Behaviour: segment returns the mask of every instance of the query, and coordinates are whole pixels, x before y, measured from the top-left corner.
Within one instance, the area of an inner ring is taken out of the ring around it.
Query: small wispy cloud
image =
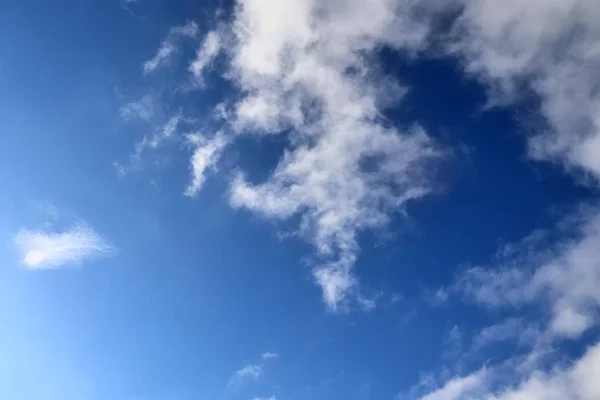
[[[228,383],[228,388],[235,388],[247,381],[255,381],[263,375],[264,371],[265,365],[269,360],[273,360],[278,359],[280,355],[275,352],[266,352],[261,355],[261,361],[255,364],[249,364],[243,367],[236,371],[230,379]]]
[[[227,387],[233,388],[237,387],[244,382],[249,380],[254,381],[263,375],[264,370],[264,366],[261,364],[250,364],[252,365],[247,365],[240,369],[236,371],[230,379]]]
[[[198,26],[195,22],[191,21],[184,25],[171,28],[167,36],[161,44],[153,58],[147,61],[143,65],[143,71],[145,75],[152,72],[158,68],[169,63],[171,59],[178,51],[178,40],[183,37],[194,38],[198,32]]]
[[[276,400],[276,396],[272,396],[268,397],[256,397],[251,400]]]
[[[21,229],[14,237],[14,243],[20,255],[21,261],[28,269],[55,269],[71,264],[76,264],[86,260],[109,256],[115,252],[115,248],[92,228],[88,224],[79,222],[65,231],[51,231],[43,229]]]
[[[206,170],[214,167],[228,143],[227,137],[219,133],[209,140],[198,134],[191,134],[187,136],[188,143],[195,147],[194,152],[190,161],[190,165],[192,176],[192,180],[185,191],[185,195],[192,197],[197,195],[204,183]]]
[[[136,18],[143,19],[144,17],[139,15],[135,10],[142,2],[141,0],[121,0],[120,3],[120,8],[124,10],[131,14],[132,16]]]
[[[117,161],[112,164],[120,178],[124,178],[131,172],[140,168],[144,160],[145,153],[158,151],[163,146],[173,140],[177,135],[180,124],[187,120],[179,112],[167,120],[164,124],[160,125],[150,133],[146,134],[135,144],[133,153],[129,156],[129,160],[124,163]]]
[[[263,353],[261,357],[263,360],[274,359],[275,359],[279,358],[279,354],[274,352],[265,352],[267,353]]]
[[[141,98],[140,100],[127,103],[120,108],[119,112],[122,119],[127,122],[128,121],[136,120],[149,121],[153,116],[155,112],[155,104],[154,99],[148,95]]]
[[[222,49],[221,39],[217,32],[209,32],[197,51],[196,58],[189,66],[189,70],[198,81],[202,79],[203,72],[217,56]]]

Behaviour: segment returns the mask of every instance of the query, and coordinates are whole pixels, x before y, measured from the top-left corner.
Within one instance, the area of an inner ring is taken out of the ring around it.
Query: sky
[[[20,400],[596,400],[600,399],[600,198],[600,3],[595,0],[209,0],[32,0],[25,2],[0,0],[0,185],[0,398]]]

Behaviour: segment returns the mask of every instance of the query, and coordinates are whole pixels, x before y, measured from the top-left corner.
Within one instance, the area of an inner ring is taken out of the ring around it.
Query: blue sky
[[[0,199],[0,398],[27,400],[186,400],[190,399],[307,400],[437,400],[600,399],[600,230],[598,191],[600,166],[600,6],[594,0],[453,0],[449,2],[397,0],[245,0],[198,2],[187,0],[35,0],[27,2],[0,2],[0,130],[0,182],[5,190]]]

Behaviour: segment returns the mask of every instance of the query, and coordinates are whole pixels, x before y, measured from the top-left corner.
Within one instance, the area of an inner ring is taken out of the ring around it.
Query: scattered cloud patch
[[[143,19],[144,17],[139,15],[136,11],[137,11],[137,7],[138,7],[142,4],[142,0],[120,0],[120,8],[126,11],[134,17],[136,18]]]
[[[419,398],[419,400],[456,400],[477,399],[476,395],[480,392],[486,381],[487,375],[486,370],[482,370],[467,376],[454,378],[450,380],[442,387],[434,391]]]
[[[255,364],[251,365],[247,365],[235,372],[233,376],[229,379],[228,387],[233,388],[237,387],[247,381],[255,381],[263,375],[264,370],[264,366],[261,364]]]
[[[186,25],[171,28],[167,36],[161,44],[153,58],[147,61],[143,65],[143,70],[144,74],[148,74],[169,63],[174,55],[178,52],[179,39],[183,37],[194,38],[198,35],[198,26],[195,22],[191,21],[184,24]]]
[[[205,181],[205,176],[207,169],[214,167],[229,142],[227,137],[221,133],[217,133],[213,138],[207,139],[199,134],[196,133],[187,135],[187,143],[194,147],[194,151],[190,163],[190,167],[192,175],[192,180],[185,191],[185,195],[192,197],[196,196],[202,187]]]
[[[558,241],[552,246],[532,250],[528,247],[527,254],[516,258],[505,260],[504,264],[489,267],[478,267],[470,269],[461,276],[455,288],[483,306],[494,307],[517,307],[538,302],[546,304],[550,316],[549,329],[552,334],[558,337],[576,337],[598,323],[600,307],[600,294],[596,289],[600,283],[600,212],[597,208],[587,209],[577,216],[578,222],[573,232],[566,232],[566,238]]]
[[[502,341],[517,339],[523,341],[531,341],[533,332],[529,331],[530,327],[529,328],[523,318],[519,318],[511,317],[499,323],[484,327],[474,337],[471,352],[477,352],[486,347]]]
[[[267,353],[263,353],[261,357],[264,360],[275,359],[279,358],[279,354],[274,352],[265,352]]]
[[[156,106],[154,100],[151,96],[143,96],[140,100],[128,103],[121,107],[120,112],[119,112],[122,119],[127,122],[135,120],[150,121],[154,115]]]
[[[189,65],[189,70],[198,82],[202,80],[204,70],[208,67],[221,51],[222,46],[221,42],[222,40],[217,32],[211,30],[205,37],[202,43],[197,51],[195,60]]]
[[[536,369],[527,373],[523,376],[511,374],[501,384],[497,381],[502,379],[502,374],[493,375],[495,371],[480,370],[464,377],[456,377],[451,379],[442,387],[419,398],[421,400],[516,400],[524,399],[531,400],[560,400],[565,399],[594,400],[600,397],[600,384],[596,378],[600,373],[600,344],[595,344],[589,348],[584,355],[569,366],[556,366],[549,371]]]
[[[240,369],[236,371],[230,379],[228,383],[228,388],[236,388],[242,384],[248,381],[255,381],[259,378],[264,374],[265,365],[271,360],[275,360],[279,358],[279,354],[274,352],[266,352],[261,355],[259,363],[247,365]]]
[[[484,354],[483,350],[499,342],[514,341],[519,350],[504,355],[504,359],[488,361],[486,367],[463,377],[455,376],[437,390],[433,390],[420,399],[492,400],[537,399],[596,399],[600,392],[600,387],[592,377],[600,367],[600,344],[593,345],[584,356],[569,365],[560,356],[560,345],[566,339],[575,341],[592,328],[598,326],[600,313],[600,297],[595,289],[600,283],[600,254],[597,245],[600,241],[600,212],[597,207],[584,207],[575,215],[567,216],[552,233],[552,238],[547,237],[549,233],[538,231],[521,242],[510,246],[510,251],[500,252],[495,264],[484,267],[474,267],[462,273],[454,287],[447,291],[451,294],[457,292],[484,309],[502,309],[504,313],[521,313],[480,329],[473,338],[471,345],[462,358]],[[529,312],[523,311],[528,306]]]
[[[44,229],[21,229],[14,237],[14,243],[20,254],[21,261],[27,269],[54,269],[69,265],[80,263],[87,260],[110,256],[115,253],[115,248],[88,225],[84,223],[79,223],[63,231],[52,231]]]

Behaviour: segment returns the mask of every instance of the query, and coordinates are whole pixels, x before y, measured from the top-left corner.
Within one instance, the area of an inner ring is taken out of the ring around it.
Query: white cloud
[[[279,358],[279,354],[274,352],[266,352],[262,354],[261,358],[264,360],[275,359]]]
[[[276,396],[272,396],[268,397],[256,397],[252,399],[254,400],[276,400]]]
[[[475,336],[468,354],[476,355],[485,347],[500,341],[514,340],[530,349],[518,357],[509,357],[495,365],[486,365],[485,379],[473,379],[481,375],[476,372],[464,378],[454,377],[439,389],[430,393],[421,399],[490,400],[554,400],[565,399],[588,400],[600,398],[600,387],[596,378],[600,372],[600,343],[593,345],[582,358],[566,366],[556,357],[558,346],[564,338],[579,339],[583,333],[598,325],[600,314],[600,294],[597,290],[600,285],[600,212],[599,208],[583,207],[578,214],[564,218],[553,232],[537,232],[499,255],[498,265],[472,268],[463,274],[454,288],[484,307],[518,309],[524,306],[537,307],[537,313],[526,312],[523,316],[511,318],[480,330]],[[470,383],[465,391],[461,384],[465,378]]]
[[[178,51],[178,40],[182,37],[195,38],[198,32],[198,27],[195,22],[189,21],[185,25],[171,28],[167,36],[163,41],[153,58],[147,61],[143,65],[143,70],[144,74],[150,73],[156,70],[156,69],[169,63],[171,59]]]
[[[180,124],[186,120],[182,117],[181,113],[177,113],[166,121],[165,123],[151,133],[145,135],[135,144],[133,153],[130,155],[128,163],[124,164],[118,162],[114,162],[113,165],[119,177],[123,178],[128,175],[131,171],[140,167],[143,160],[144,153],[150,151],[156,151],[169,141],[175,139]]]
[[[597,378],[600,374],[600,344],[596,344],[588,349],[586,353],[571,365],[567,367],[554,366],[550,371],[534,370],[524,376],[514,375],[504,376],[505,371],[492,376],[497,371],[491,370],[481,370],[462,378],[456,377],[451,379],[439,389],[420,397],[420,400],[562,400],[566,399],[581,400],[597,400],[600,396],[600,382]]]
[[[137,144],[137,150],[140,154],[144,148],[156,149],[161,146],[162,143],[167,140],[173,138],[177,131],[178,126],[182,119],[180,112],[172,117],[159,129],[151,135],[145,136],[143,140]]]
[[[485,370],[481,370],[465,377],[460,377],[454,378],[446,382],[444,386],[430,393],[420,397],[420,400],[459,400],[476,399],[475,395],[479,392],[486,382],[487,377],[487,373]]]
[[[315,280],[322,289],[324,301],[330,309],[335,310],[352,298],[358,299],[358,281],[353,271],[359,249],[357,239],[358,231],[385,226],[392,212],[402,210],[409,200],[421,198],[432,191],[427,169],[440,155],[426,133],[417,126],[401,130],[385,122],[380,105],[382,99],[399,101],[399,95],[405,92],[396,84],[381,84],[390,80],[377,74],[374,54],[384,45],[411,51],[423,45],[427,32],[426,24],[415,23],[409,1],[375,1],[339,0],[325,3],[307,0],[239,0],[231,27],[233,42],[227,47],[231,61],[231,76],[245,96],[231,107],[234,111],[233,129],[241,133],[289,133],[290,145],[272,175],[264,183],[249,184],[242,173],[232,183],[231,202],[234,207],[244,207],[270,218],[284,220],[296,215],[301,217],[300,232],[316,247],[320,261],[314,272]]]
[[[335,0],[324,3],[313,0],[238,0],[230,22],[207,34],[188,68],[197,79],[221,51],[230,65],[224,76],[236,85],[241,96],[221,107],[229,125],[223,129],[229,141],[242,134],[276,134],[286,132],[290,144],[271,175],[263,182],[249,183],[243,171],[235,176],[231,185],[231,204],[277,220],[300,218],[299,232],[317,248],[317,258],[313,274],[328,307],[335,310],[361,298],[354,268],[359,252],[358,232],[385,227],[393,212],[402,211],[410,200],[421,198],[432,191],[430,167],[442,154],[420,126],[397,128],[384,119],[382,106],[393,104],[398,107],[405,88],[379,72],[375,55],[384,45],[411,55],[427,46],[431,19],[450,8],[458,13],[445,49],[462,60],[466,71],[490,86],[493,100],[516,101],[529,90],[540,97],[541,111],[549,126],[530,139],[530,151],[534,157],[561,161],[600,176],[600,76],[596,72],[600,66],[600,3],[594,0],[509,0],[501,4],[494,0],[455,0],[451,2],[400,0]],[[520,304],[537,297],[537,293],[519,291],[514,284],[529,279],[519,269],[509,268],[496,273],[496,280],[474,290],[481,301]],[[192,181],[184,193],[194,196],[203,185],[206,168],[215,166],[225,147],[221,139],[204,141],[192,157]],[[585,329],[591,323],[582,306],[566,300],[555,311],[554,330],[569,336]],[[148,72],[167,62],[176,51],[175,37],[196,35],[198,28],[193,22],[171,31],[152,60],[143,67]],[[537,279],[541,287],[557,286]],[[470,271],[475,280],[480,270]]]
[[[144,121],[149,121],[153,116],[155,112],[155,106],[154,99],[150,96],[144,96],[138,101],[128,103],[121,107],[120,112],[120,117],[126,121],[129,121],[137,119]]]
[[[523,90],[532,90],[541,100],[541,111],[548,124],[548,129],[538,131],[530,141],[531,154],[535,157],[563,162],[569,167],[578,167],[600,178],[600,93],[597,89],[600,83],[600,26],[597,22],[600,18],[600,2],[593,0],[509,0],[500,2],[493,0],[457,0],[464,7],[456,25],[452,49],[464,59],[466,70],[479,77],[491,87],[495,97],[501,97],[501,101],[511,101],[528,94]]]
[[[196,196],[204,183],[206,170],[214,167],[228,143],[227,137],[221,133],[217,133],[213,138],[207,139],[198,134],[191,134],[187,136],[188,143],[195,147],[194,152],[190,161],[190,165],[192,174],[192,180],[185,191],[185,195],[191,197]]]
[[[481,304],[494,307],[505,306],[518,307],[525,304],[541,301],[546,304],[550,312],[549,328],[551,333],[559,337],[576,337],[597,323],[600,305],[600,266],[600,211],[596,209],[587,209],[579,215],[575,232],[565,232],[569,238],[558,241],[554,246],[536,250],[514,260],[507,260],[505,265],[483,268],[479,267],[468,270],[460,279],[457,288]]]
[[[525,320],[521,318],[516,318],[509,318],[499,323],[484,327],[474,336],[471,352],[476,352],[492,344],[503,341],[517,339],[524,342],[531,341],[535,332],[531,331],[531,327],[527,326]]]
[[[53,269],[62,267],[66,265],[80,263],[86,260],[108,256],[114,253],[115,249],[88,225],[84,223],[79,223],[64,231],[55,232],[38,229],[34,230],[24,229],[20,230],[14,237],[14,242],[20,254],[22,263],[29,269]]]
[[[218,33],[214,31],[210,31],[205,37],[197,52],[195,60],[189,65],[189,70],[197,80],[201,80],[205,68],[209,66],[219,53],[221,50],[221,39]]]
[[[261,364],[253,364],[251,365],[247,365],[235,372],[233,376],[229,379],[228,387],[234,388],[238,386],[248,380],[252,381],[256,380],[263,375],[264,370],[264,366]]]
[[[124,10],[131,14],[133,16],[137,18],[144,18],[140,16],[134,11],[135,7],[140,5],[143,2],[140,0],[120,0],[120,7]]]

